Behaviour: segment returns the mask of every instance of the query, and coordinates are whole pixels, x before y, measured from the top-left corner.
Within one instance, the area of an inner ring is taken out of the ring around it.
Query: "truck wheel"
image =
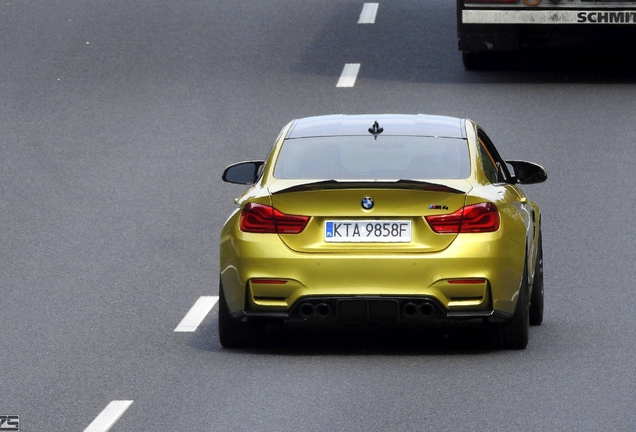
[[[462,58],[465,69],[474,71],[485,70],[497,70],[506,69],[515,64],[516,58],[516,53],[513,51],[488,51],[484,52],[462,52]]]
[[[462,59],[464,66],[466,70],[482,70],[487,69],[488,63],[486,53],[478,52],[462,52]]]

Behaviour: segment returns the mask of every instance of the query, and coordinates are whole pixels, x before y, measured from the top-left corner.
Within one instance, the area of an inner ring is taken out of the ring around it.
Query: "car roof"
[[[454,138],[466,138],[463,119],[453,117],[417,114],[385,114],[341,115],[330,115],[302,118],[294,121],[290,128],[286,137],[288,139],[315,137],[342,136],[361,136],[371,134],[370,130],[376,121],[382,130],[382,135],[399,136],[424,136]]]

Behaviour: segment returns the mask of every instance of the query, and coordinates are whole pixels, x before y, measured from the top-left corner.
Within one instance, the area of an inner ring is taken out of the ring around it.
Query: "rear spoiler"
[[[372,180],[365,181],[365,180],[340,181],[336,180],[322,180],[314,182],[294,185],[271,192],[273,194],[308,191],[325,190],[352,189],[392,189],[415,190],[462,194],[466,194],[467,192],[445,185],[416,180],[399,180],[395,181],[381,180],[376,181]]]

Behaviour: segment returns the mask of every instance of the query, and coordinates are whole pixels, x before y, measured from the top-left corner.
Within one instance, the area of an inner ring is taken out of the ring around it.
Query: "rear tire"
[[[219,286],[219,302],[218,325],[219,337],[221,345],[225,348],[238,348],[249,347],[265,329],[264,323],[258,322],[242,321],[234,319],[230,316],[222,284],[220,281]]]
[[[471,71],[501,70],[510,68],[514,63],[515,53],[510,51],[486,51],[482,52],[478,51],[475,52],[467,51],[462,53],[462,59],[465,69]]]
[[[472,71],[476,71],[483,70],[487,69],[488,61],[485,53],[479,52],[462,52],[462,58],[463,64],[466,70]]]
[[[500,325],[502,343],[505,348],[518,350],[526,348],[529,340],[529,317],[528,280],[527,265],[524,265],[524,269],[516,307],[513,316],[507,321]]]
[[[538,249],[536,260],[534,278],[530,301],[529,318],[530,325],[535,326],[539,325],[543,322],[544,304],[544,290],[543,267],[542,238],[541,232],[539,232]]]

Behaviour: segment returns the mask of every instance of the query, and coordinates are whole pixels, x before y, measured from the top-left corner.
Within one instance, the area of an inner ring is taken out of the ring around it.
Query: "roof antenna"
[[[376,140],[378,135],[383,132],[383,128],[379,127],[379,125],[377,121],[375,121],[371,128],[368,129],[369,132],[373,135]]]

